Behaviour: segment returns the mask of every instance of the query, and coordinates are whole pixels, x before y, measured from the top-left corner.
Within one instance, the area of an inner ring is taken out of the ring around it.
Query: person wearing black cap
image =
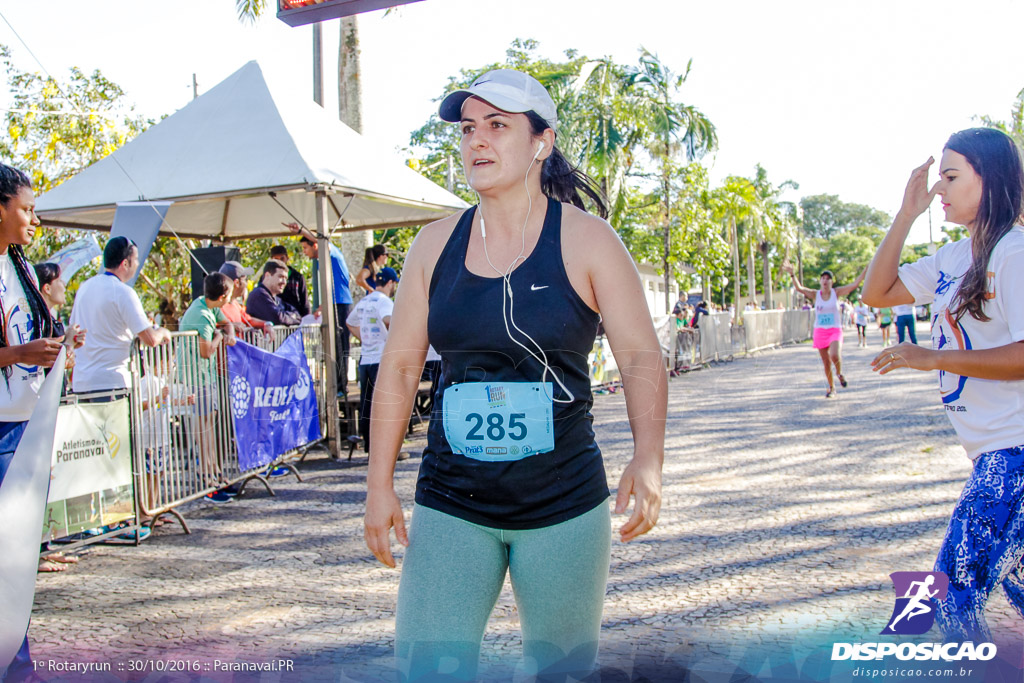
[[[408,548],[404,556],[396,620],[396,661],[401,679],[475,679],[482,635],[507,573],[511,575],[522,625],[524,653],[538,679],[588,678],[595,666],[611,547],[610,492],[592,426],[592,396],[587,362],[601,319],[626,384],[626,407],[634,439],[634,456],[619,480],[615,511],[623,514],[635,495],[635,510],[618,532],[626,542],[652,529],[659,515],[667,397],[666,370],[634,261],[609,223],[585,212],[584,197],[605,216],[604,198],[591,179],[572,167],[556,146],[556,106],[542,85],[525,73],[495,69],[443,100],[439,116],[460,125],[462,160],[468,182],[480,197],[479,205],[422,228],[409,252],[375,389],[365,522],[366,543],[381,563],[394,567],[389,530]],[[442,365],[418,481],[410,531],[407,535],[402,507],[393,487],[394,470],[429,344],[441,355]]]
[[[345,322],[351,334],[361,341],[359,376],[360,396],[359,429],[365,451],[369,453],[370,425],[370,417],[373,395],[381,357],[388,335],[388,331],[394,306],[392,300],[398,284],[398,276],[395,270],[389,267],[383,267],[376,273],[374,292],[362,298],[349,315]]]

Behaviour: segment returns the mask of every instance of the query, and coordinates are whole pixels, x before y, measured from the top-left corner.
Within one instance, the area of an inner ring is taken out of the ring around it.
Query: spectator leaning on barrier
[[[104,271],[83,283],[77,293],[69,323],[89,332],[80,351],[72,377],[72,390],[77,393],[130,388],[132,380],[128,365],[133,340],[137,336],[142,343],[152,347],[169,342],[170,334],[168,330],[151,326],[136,292],[126,284],[134,275],[139,266],[137,245],[126,237],[120,236],[109,239],[103,251]]]
[[[185,345],[178,346],[178,359],[179,373],[186,387],[195,387],[197,412],[200,419],[199,450],[202,461],[202,472],[207,479],[206,484],[211,485],[222,478],[217,463],[215,441],[213,437],[213,415],[218,407],[217,371],[215,358],[222,342],[230,346],[235,343],[233,324],[225,318],[221,309],[230,299],[233,289],[233,282],[226,274],[216,272],[207,275],[204,281],[204,295],[193,301],[180,320],[179,330],[183,332],[195,330],[198,334],[198,367],[193,363]],[[224,333],[218,329],[218,325],[224,325]]]
[[[360,398],[359,429],[365,451],[369,453],[369,432],[371,407],[374,387],[391,320],[394,305],[392,300],[398,284],[398,275],[392,268],[383,267],[376,274],[374,291],[362,298],[349,315],[346,321],[347,327],[361,343],[359,374]]]
[[[686,300],[686,294],[680,291],[679,298],[673,307],[672,314],[676,319],[676,325],[678,329],[687,325],[688,321],[686,316],[688,307]]]
[[[249,328],[253,328],[268,331],[265,321],[250,316],[243,306],[239,304],[239,300],[243,300],[247,293],[247,280],[255,272],[250,268],[245,267],[237,261],[227,261],[219,268],[219,272],[227,276],[234,284],[228,300],[221,308],[224,318],[233,324],[236,334]]]
[[[281,300],[280,296],[287,282],[287,267],[283,262],[271,259],[263,267],[260,283],[250,292],[246,302],[246,312],[251,316],[271,323],[275,325],[298,325],[302,317],[296,309]]]
[[[286,248],[281,245],[275,245],[270,250],[270,258],[284,263],[288,269],[288,275],[285,287],[280,296],[281,300],[295,308],[303,316],[309,315],[310,311],[306,281],[302,273],[290,265],[290,256]]]
[[[330,244],[330,259],[332,264],[333,286],[333,301],[336,307],[336,318],[337,334],[336,338],[337,378],[338,396],[347,393],[347,373],[350,342],[350,333],[345,323],[353,300],[350,290],[350,275],[342,253],[337,247]],[[300,242],[304,255],[313,261],[313,306],[318,309],[320,304],[319,295],[318,259],[319,255],[318,246],[313,234],[308,230],[294,223],[284,225],[301,237]]]

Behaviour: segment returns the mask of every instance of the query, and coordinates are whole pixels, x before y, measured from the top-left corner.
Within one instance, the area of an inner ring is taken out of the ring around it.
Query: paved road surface
[[[628,679],[646,666],[663,673],[695,653],[735,660],[746,650],[844,634],[875,641],[892,609],[891,571],[930,569],[953,505],[970,466],[939,406],[931,375],[904,372],[878,379],[869,372],[868,360],[879,348],[857,349],[850,334],[845,356],[849,388],[827,401],[818,355],[807,345],[779,349],[672,379],[661,524],[640,542],[614,545],[604,622],[601,660],[607,680]],[[320,675],[333,680],[388,680],[399,573],[375,564],[362,542],[365,459],[346,467],[317,456],[301,467],[304,482],[276,480],[276,498],[254,487],[231,504],[197,506],[187,511],[193,534],[187,537],[168,524],[140,548],[100,546],[88,551],[78,566],[62,574],[40,575],[30,635],[38,660],[59,662],[109,662],[116,679],[128,678],[131,668],[174,665],[174,660],[264,662],[288,657],[306,680]],[[507,581],[485,639],[481,674],[511,680],[519,647],[518,618]],[[632,444],[621,394],[596,397],[595,426],[613,486],[630,456]],[[988,612],[994,630],[1020,639],[1020,625],[1000,592]],[[397,490],[405,503],[411,501],[419,459],[398,463]],[[422,449],[422,428],[412,450]]]

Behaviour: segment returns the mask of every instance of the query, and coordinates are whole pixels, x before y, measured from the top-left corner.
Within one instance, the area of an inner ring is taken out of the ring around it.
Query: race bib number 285
[[[470,382],[452,385],[445,390],[443,400],[443,425],[452,452],[483,461],[513,461],[554,450],[552,388],[551,383],[525,382]]]

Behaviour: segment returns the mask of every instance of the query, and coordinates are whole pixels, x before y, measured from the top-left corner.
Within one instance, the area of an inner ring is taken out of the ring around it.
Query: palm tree
[[[609,222],[617,229],[628,206],[623,188],[636,159],[635,150],[644,137],[644,129],[636,114],[628,84],[628,76],[608,57],[583,63],[578,73],[564,88],[548,87],[560,110],[571,114],[560,118],[563,122],[559,135],[575,141],[578,165],[594,178],[607,198],[609,206]]]
[[[787,189],[798,189],[800,185],[789,179],[775,187],[768,179],[767,171],[758,163],[752,181],[756,193],[759,219],[755,224],[756,230],[752,237],[752,242],[756,240],[762,259],[762,280],[765,297],[764,302],[766,308],[772,308],[774,304],[770,271],[770,251],[773,244],[786,247],[793,242],[792,222],[786,220],[786,216],[780,208],[779,196]],[[750,262],[750,269],[753,270],[753,249],[751,249]]]
[[[717,134],[711,121],[694,106],[676,101],[676,94],[685,82],[692,67],[691,59],[683,74],[675,74],[654,54],[642,48],[638,66],[628,69],[628,83],[635,93],[636,110],[646,125],[646,147],[659,166],[663,199],[664,272],[666,308],[671,306],[670,286],[672,271],[669,259],[671,250],[671,179],[674,169],[674,160],[680,150],[684,150],[687,161],[698,159],[717,146]]]
[[[757,202],[756,191],[750,179],[739,176],[728,176],[721,187],[714,189],[711,193],[711,202],[714,214],[726,227],[728,231],[727,240],[732,251],[734,302],[739,312],[741,299],[740,284],[740,252],[739,225],[751,219]]]
[[[362,115],[359,64],[359,49],[358,26],[355,15],[341,17],[340,28],[338,80],[339,104],[339,118],[351,128],[362,133]],[[267,0],[236,0],[236,8],[240,22],[253,22],[267,10]]]

